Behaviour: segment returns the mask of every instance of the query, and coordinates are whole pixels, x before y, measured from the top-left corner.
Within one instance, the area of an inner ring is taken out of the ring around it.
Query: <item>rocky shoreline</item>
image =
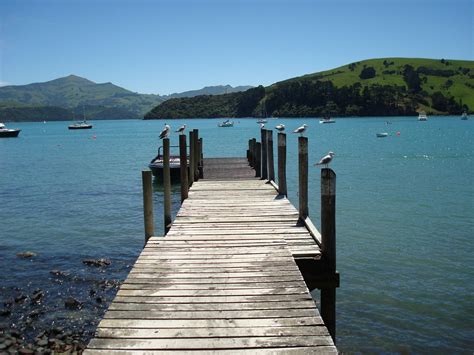
[[[49,275],[40,280],[28,280],[27,284],[18,282],[19,287],[13,284],[0,287],[0,355],[13,354],[48,354],[52,353],[71,354],[81,354],[94,333],[96,327],[116,293],[130,266],[119,262],[113,268],[111,260],[105,259],[83,259],[84,269],[77,268],[74,272],[55,269],[49,271]],[[34,259],[37,254],[29,252],[17,253],[18,258]],[[35,287],[40,283],[42,288]]]

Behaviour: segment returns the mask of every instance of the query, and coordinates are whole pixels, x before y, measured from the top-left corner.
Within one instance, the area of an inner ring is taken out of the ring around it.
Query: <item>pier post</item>
[[[254,168],[255,168],[256,154],[256,139],[254,138],[252,138],[251,153],[252,165],[250,165]]]
[[[274,161],[273,144],[273,131],[271,130],[267,130],[267,142],[268,162],[267,160],[268,166],[268,179],[272,181],[275,181]]]
[[[204,178],[203,173],[204,169],[203,168],[203,139],[201,138],[199,138],[198,142],[199,162],[198,167],[199,175],[199,179]]]
[[[194,163],[194,132],[190,130],[189,133],[189,160],[188,175],[188,179],[189,187],[191,187],[194,181],[194,173],[193,169]]]
[[[142,171],[142,176],[143,198],[144,217],[145,237],[145,246],[149,240],[148,239],[154,235],[154,218],[153,209],[152,190],[153,192],[152,183],[152,172],[148,170],[146,171]]]
[[[278,156],[278,180],[279,194],[282,195],[287,196],[286,168],[286,133],[278,133],[278,141],[277,139],[278,146],[277,150]]]
[[[334,275],[336,272],[336,219],[335,215],[336,199],[336,175],[332,169],[326,168],[321,170],[321,237],[322,243],[321,247],[322,257],[321,261],[323,262],[325,272],[329,275]],[[336,337],[336,288],[321,288],[321,315],[334,341]]]
[[[187,154],[186,135],[182,134],[179,137],[180,160],[180,172],[181,194],[181,202],[182,204],[187,197],[188,199],[188,190],[189,188],[188,177]]]
[[[198,181],[199,179],[199,172],[198,168],[199,160],[199,147],[198,143],[199,137],[199,133],[198,129],[193,129],[194,135],[194,156],[193,161],[194,165],[193,167],[194,177],[194,181]]]
[[[170,228],[172,223],[171,216],[171,189],[170,166],[170,145],[169,138],[163,138],[163,175],[164,197],[164,234],[166,235]]]
[[[252,159],[251,155],[252,149],[252,140],[251,138],[248,142],[247,159],[250,167],[251,165],[252,167]]]
[[[309,215],[308,208],[308,137],[298,137],[298,147],[299,187],[299,216],[302,221]]]
[[[265,180],[268,178],[267,161],[267,133],[266,135],[267,130],[265,129],[261,129],[261,178]]]
[[[255,145],[255,176],[257,177],[261,177],[261,144],[260,142],[256,142]]]

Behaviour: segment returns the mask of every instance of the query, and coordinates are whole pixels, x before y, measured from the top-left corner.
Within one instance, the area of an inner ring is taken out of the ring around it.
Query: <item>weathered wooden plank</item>
[[[92,340],[89,344],[89,348],[122,349],[131,349],[135,348],[139,349],[148,350],[174,349],[178,350],[185,349],[232,349],[230,348],[239,349],[243,347],[248,348],[259,348],[281,346],[329,346],[333,345],[331,338],[327,336],[314,336],[310,337],[304,336],[279,336],[275,337],[247,337],[225,338],[209,338],[175,339],[171,338],[165,339],[114,339],[105,339],[97,338]]]
[[[323,325],[321,317],[309,316],[306,317],[286,318],[239,319],[233,320],[234,319],[194,320],[173,319],[161,320],[154,320],[144,319],[140,320],[132,319],[104,319],[100,322],[99,327],[116,328],[175,328],[213,328],[268,327],[308,326],[313,325]]]
[[[96,335],[101,338],[140,338],[144,339],[149,338],[214,338],[217,336],[221,338],[249,337],[250,336],[256,337],[289,336],[328,336],[329,334],[326,328],[321,326],[306,326],[304,327],[266,327],[255,328],[251,327],[241,328],[215,328],[211,329],[199,328],[189,328],[184,332],[179,328],[172,328],[155,330],[153,329],[133,329],[99,328]]]
[[[223,296],[227,295],[240,296],[265,295],[268,294],[275,295],[282,294],[286,295],[291,294],[305,294],[309,292],[305,286],[303,287],[279,287],[260,289],[249,289],[227,290],[176,290],[162,289],[156,290],[152,289],[130,290],[119,289],[116,295],[127,296],[163,296],[167,297],[174,296]]]
[[[296,309],[302,308],[306,309],[312,307],[314,311],[315,304],[313,300],[301,300],[297,301],[269,302],[235,303],[203,303],[185,304],[181,303],[177,304],[161,304],[129,302],[113,302],[108,309],[113,310],[135,310],[146,311],[150,310],[161,311],[172,311],[176,312],[195,311],[223,311],[258,310]]]
[[[318,346],[314,347],[300,347],[258,348],[258,354],[282,354],[280,353],[296,355],[317,354],[337,354],[338,352],[335,346]],[[180,350],[179,355],[192,355],[201,354],[205,355],[224,354],[255,354],[256,349],[252,348],[247,349],[243,348],[241,349],[226,349],[212,350],[208,349],[204,350]],[[144,355],[142,354],[150,355],[150,351],[138,350],[124,350],[114,349],[114,354],[127,355]],[[110,350],[96,349],[86,349],[84,353],[86,355],[95,355],[110,354]],[[174,350],[160,350],[159,355],[167,355],[169,354],[174,355],[178,352]]]
[[[111,309],[105,314],[104,319],[174,319],[172,320],[185,319],[193,320],[200,319],[249,319],[256,318],[260,319],[267,318],[289,318],[313,316],[318,316],[314,307],[306,309],[288,309],[266,310],[246,310],[222,311],[218,310],[177,312],[173,311],[160,311],[148,310],[144,311],[134,310],[115,310]]]
[[[121,290],[136,290],[151,289],[155,290],[159,289],[174,290],[228,290],[251,289],[262,289],[263,287],[268,288],[276,288],[280,287],[285,288],[295,288],[301,286],[301,279],[296,281],[278,281],[278,283],[261,283],[257,282],[249,283],[223,283],[219,284],[213,283],[189,283],[179,284],[177,283],[171,284],[164,282],[133,283],[133,281],[124,282],[120,287]]]
[[[114,300],[114,302],[139,303],[162,304],[197,304],[220,303],[250,303],[273,302],[280,302],[306,300],[312,300],[312,297],[308,294],[299,294],[293,295],[263,295],[241,296],[193,296],[171,297],[157,296],[159,297],[149,296],[127,296],[117,295]]]

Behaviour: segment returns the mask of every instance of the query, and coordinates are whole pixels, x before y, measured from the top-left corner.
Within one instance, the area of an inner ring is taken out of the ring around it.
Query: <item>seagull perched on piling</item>
[[[264,123],[260,123],[260,129],[264,129],[265,125]]]
[[[303,136],[303,134],[308,126],[307,124],[303,124],[303,125],[294,130],[293,133],[300,133],[300,136]]]
[[[331,151],[329,151],[328,154],[321,158],[321,159],[318,163],[314,164],[315,166],[320,165],[325,165],[326,169],[328,166],[328,165],[332,160],[335,155],[335,153]]]
[[[168,138],[170,132],[170,128],[172,128],[167,124],[165,124],[165,127],[161,132],[159,136],[160,139]]]
[[[184,134],[184,131],[187,125],[185,124],[183,125],[176,130],[176,132],[181,133],[179,134]]]
[[[282,132],[285,130],[285,126],[284,124],[280,124],[274,127],[279,131]]]

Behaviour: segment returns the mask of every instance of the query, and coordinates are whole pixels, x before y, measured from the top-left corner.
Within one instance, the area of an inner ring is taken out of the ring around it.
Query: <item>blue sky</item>
[[[136,92],[145,93],[168,94],[219,84],[242,85],[265,85],[296,76],[333,68],[363,59],[383,57],[417,57],[473,60],[474,0],[223,0],[0,0],[0,83],[19,85],[50,80],[71,74],[75,74],[97,82],[110,82]]]

